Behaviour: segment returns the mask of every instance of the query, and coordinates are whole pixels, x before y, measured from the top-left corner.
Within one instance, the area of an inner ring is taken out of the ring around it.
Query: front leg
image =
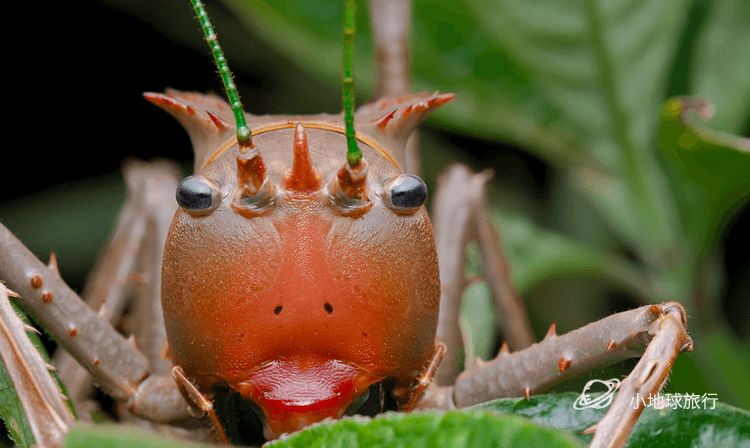
[[[666,338],[671,339],[671,344],[683,348],[691,348],[691,341],[684,328],[685,316],[684,308],[675,301],[660,305],[651,305],[612,315],[560,336],[556,335],[553,328],[542,341],[522,350],[511,353],[505,348],[493,360],[482,363],[463,372],[456,381],[453,394],[456,406],[463,407],[498,398],[523,396],[543,392],[564,381],[593,369],[638,356],[655,340],[662,341]],[[670,365],[677,352],[661,353],[660,365]],[[676,332],[671,330],[663,335],[665,328],[672,328],[677,321],[681,329]]]
[[[166,422],[188,418],[187,406],[169,375],[168,362],[164,356],[164,334],[158,293],[161,244],[169,218],[162,204],[164,197],[171,196],[176,182],[174,170],[161,163],[148,164],[132,163],[128,172],[129,187],[132,193],[134,184],[143,185],[123,216],[130,224],[116,241],[114,250],[108,251],[103,258],[106,263],[93,279],[91,301],[101,312],[95,312],[74,293],[60,277],[55,266],[45,266],[4,227],[0,224],[0,278],[7,279],[10,286],[18,290],[23,298],[20,303],[44,329],[92,375],[94,381],[114,398],[127,405],[135,415],[157,422]],[[150,268],[136,308],[143,321],[134,329],[150,358],[144,356],[135,344],[118,333],[107,320],[121,314],[127,295],[125,285],[139,258],[148,260],[144,265]],[[74,375],[80,381],[76,382],[78,395],[86,395],[86,375]],[[155,240],[143,242],[150,226]],[[68,362],[69,371],[75,373],[77,367]],[[107,307],[115,313],[106,312]]]
[[[63,348],[74,356],[95,378],[105,391],[118,400],[127,400],[134,395],[136,386],[148,375],[148,361],[138,350],[112,327],[106,319],[96,313],[72,291],[55,270],[51,269],[36,258],[6,227],[0,224],[0,278],[6,281],[9,287],[19,293],[22,298],[19,303]]]
[[[595,435],[592,441],[592,447],[623,446],[645,406],[637,397],[652,396],[658,393],[665,384],[675,359],[680,351],[693,351],[693,341],[685,331],[686,317],[684,308],[679,303],[667,303],[660,308],[662,314],[652,329],[654,336],[640,360],[628,377],[621,383],[618,394],[605,416],[596,426]],[[653,306],[649,308],[652,315],[655,311]]]
[[[453,388],[452,397],[456,406],[463,407],[498,398],[520,396],[543,392],[562,382],[582,373],[642,354],[642,358],[621,386],[617,398],[597,427],[592,447],[618,447],[624,444],[643,408],[630,405],[638,397],[657,393],[664,384],[675,358],[683,350],[692,350],[692,340],[685,330],[686,312],[680,303],[672,302],[660,305],[651,305],[613,315],[561,336],[551,331],[544,340],[523,350],[511,353],[504,349],[494,360],[476,366],[462,373]]]

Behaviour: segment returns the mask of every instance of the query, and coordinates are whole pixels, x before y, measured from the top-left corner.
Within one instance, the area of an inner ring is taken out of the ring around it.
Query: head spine
[[[292,167],[287,177],[284,185],[286,189],[298,192],[307,193],[318,191],[321,186],[319,177],[314,167],[309,151],[306,129],[302,123],[297,123],[295,127],[294,136],[294,150]]]

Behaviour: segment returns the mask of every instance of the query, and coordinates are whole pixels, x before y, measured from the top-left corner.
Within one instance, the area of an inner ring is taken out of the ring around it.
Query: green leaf
[[[493,447],[516,446],[573,447],[583,446],[570,434],[559,430],[542,427],[522,418],[490,412],[472,411],[449,411],[436,413],[388,413],[373,419],[361,418],[348,418],[334,422],[325,422],[314,426],[281,440],[268,444],[269,447],[286,448],[343,447],[351,448],[364,447],[372,448],[381,447]]]
[[[4,364],[0,361],[0,417],[3,421],[10,437],[17,447],[29,447],[35,445],[35,439],[32,431],[28,424],[26,417],[11,380]]]
[[[289,448],[296,447],[399,447],[522,446],[576,447],[591,441],[591,436],[580,433],[601,419],[607,409],[574,410],[573,403],[577,397],[576,393],[536,395],[529,400],[518,398],[494,400],[460,411],[417,413],[387,413],[374,418],[350,417],[336,421],[326,421],[267,445],[271,447]],[[626,445],[630,448],[661,446],[667,447],[708,446],[744,447],[750,445],[750,412],[717,402],[711,410],[711,399],[704,401],[702,397],[697,400],[697,409],[688,409],[684,404],[659,410],[649,407],[642,413]],[[199,448],[207,445],[174,440],[155,433],[121,425],[101,425],[79,424],[72,428],[64,443],[65,447],[95,446],[105,448],[131,447],[164,448],[180,447]]]
[[[704,97],[715,106],[716,112],[709,125],[714,129],[727,132],[742,132],[747,124],[747,113],[750,102],[750,67],[750,28],[747,23],[750,16],[750,2],[743,0],[718,0],[706,3],[705,23],[696,41],[694,53],[691,63],[692,75],[690,95]]]
[[[156,432],[147,431],[126,425],[95,425],[80,423],[71,428],[64,441],[63,446],[67,448],[93,447],[100,448],[130,448],[134,447],[145,448],[204,448],[216,445],[190,442],[168,438]]]
[[[0,418],[5,424],[8,434],[15,444],[20,447],[29,447],[37,444],[23,408],[17,394],[13,383],[3,362],[0,360]],[[44,361],[49,363],[49,356],[39,336],[32,332],[27,332],[26,335],[37,350]],[[12,301],[11,305],[21,321],[30,326],[32,323],[26,314]],[[67,396],[67,390],[56,372],[49,373],[57,383],[63,393]],[[68,407],[73,415],[77,416],[71,400],[66,400]]]
[[[710,409],[712,401],[709,399],[704,410],[702,395],[695,410],[682,404],[662,409],[648,407],[641,415],[626,445],[631,448],[659,446],[663,447],[710,446],[732,446],[737,447],[750,445],[750,414],[746,411],[716,401],[714,409]],[[594,409],[574,410],[573,404],[579,394],[573,393],[535,395],[528,401],[524,398],[505,399],[497,400],[477,405],[473,409],[490,410],[524,416],[541,425],[567,430],[572,432],[585,442],[590,442],[591,436],[580,434],[583,430],[593,425],[603,417],[607,409]]]
[[[467,4],[482,21],[483,28],[494,42],[521,63],[539,87],[563,115],[566,126],[576,129],[585,152],[604,168],[597,171],[585,166],[574,167],[575,181],[586,191],[613,228],[627,241],[640,251],[643,258],[657,262],[665,251],[677,242],[676,221],[663,174],[659,169],[650,145],[656,114],[668,72],[671,55],[676,47],[689,4],[680,0],[658,1],[634,1],[528,2],[468,0]]]
[[[495,316],[495,308],[492,298],[490,289],[486,282],[474,282],[466,287],[462,296],[460,315],[460,324],[468,333],[470,347],[463,347],[470,360],[478,357],[484,360],[491,359],[494,355],[497,333],[497,320]]]
[[[668,162],[672,164],[682,215],[684,233],[697,253],[702,253],[714,242],[720,228],[729,218],[729,213],[750,198],[750,140],[714,132],[700,127],[695,123],[696,115],[708,116],[712,107],[703,100],[683,97],[670,99],[664,104],[659,132],[659,142]]]

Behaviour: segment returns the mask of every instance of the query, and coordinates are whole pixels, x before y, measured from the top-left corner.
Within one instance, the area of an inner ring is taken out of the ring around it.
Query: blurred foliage
[[[565,331],[614,311],[640,303],[677,299],[687,307],[696,351],[679,357],[667,389],[676,392],[717,393],[722,401],[750,408],[750,347],[729,330],[721,308],[723,269],[720,255],[723,232],[750,195],[750,153],[747,140],[731,136],[747,132],[750,115],[750,4],[744,0],[553,0],[533,3],[515,0],[414,0],[412,47],[415,90],[456,91],[457,100],[436,113],[430,122],[433,128],[422,134],[423,175],[431,185],[447,163],[460,160],[477,168],[492,163],[500,180],[491,186],[491,206],[510,260],[514,284],[527,300],[535,327],[541,334],[552,319]],[[263,75],[270,88],[262,93],[272,112],[333,112],[339,103],[341,9],[339,3],[323,0],[225,0],[208,4],[235,72]],[[106,237],[123,194],[118,175],[71,185],[57,191],[52,204],[44,194],[2,206],[0,216],[36,253],[54,246],[61,255],[62,275],[80,275]],[[208,56],[186,3],[172,0],[101,0],[145,21],[165,35]],[[470,328],[473,354],[488,358],[496,347],[497,322],[486,318],[492,307],[487,286],[478,282],[467,289],[462,324]],[[367,13],[362,13],[358,23],[356,75],[360,98],[368,98],[374,85],[373,55]],[[545,186],[535,189],[518,158],[538,160],[545,166]],[[63,232],[53,235],[44,230],[51,218]],[[470,249],[467,271],[476,274],[476,257]],[[252,111],[256,98],[245,96],[245,102]]]

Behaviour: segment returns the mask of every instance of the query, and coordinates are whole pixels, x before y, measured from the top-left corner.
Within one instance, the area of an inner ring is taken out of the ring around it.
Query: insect
[[[641,410],[628,407],[630,396],[660,389],[679,350],[691,348],[683,307],[672,302],[617,314],[560,337],[552,329],[544,341],[511,354],[505,345],[496,359],[483,364],[471,362],[457,378],[455,369],[461,332],[456,319],[463,273],[462,252],[470,228],[484,239],[483,255],[488,266],[501,266],[500,249],[482,211],[485,177],[456,166],[445,174],[435,200],[434,234],[424,206],[427,188],[414,172],[412,132],[427,113],[451,100],[448,94],[408,94],[408,83],[403,82],[404,35],[375,33],[382,51],[381,92],[386,96],[353,112],[350,41],[345,46],[344,115],[254,117],[244,114],[216,37],[199,0],[194,5],[228,92],[228,103],[215,96],[174,91],[145,97],[171,114],[188,130],[194,147],[196,173],[178,181],[172,168],[163,164],[134,164],[126,170],[131,194],[111,243],[93,274],[87,304],[63,283],[54,266],[41,264],[5,227],[0,228],[0,277],[21,296],[19,302],[72,357],[58,357],[58,366],[76,404],[92,379],[123,405],[123,412],[163,425],[205,415],[219,441],[242,442],[258,428],[246,422],[255,415],[267,440],[321,420],[353,413],[373,414],[387,410],[461,407],[498,397],[536,394],[588,369],[645,352],[596,432],[594,445],[622,444]],[[39,361],[19,343],[4,345],[3,360],[19,373],[18,387],[35,419],[38,441],[58,442],[72,421],[44,370],[34,368]],[[134,340],[125,339],[110,323],[123,314],[128,291],[110,286],[124,283],[133,272],[146,272],[135,292],[132,314]],[[406,2],[373,1],[374,21],[393,20]],[[25,329],[7,309],[3,314],[3,338],[22,342]],[[345,26],[345,41],[353,36],[353,16],[350,11]],[[503,277],[502,267],[493,270],[499,282]]]

